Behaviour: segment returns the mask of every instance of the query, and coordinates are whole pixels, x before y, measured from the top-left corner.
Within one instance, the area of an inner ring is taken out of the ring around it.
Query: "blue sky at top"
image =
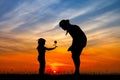
[[[22,40],[26,38],[28,39],[32,37],[32,38],[36,39],[39,37],[47,37],[54,36],[55,39],[60,39],[65,38],[60,35],[65,34],[65,32],[61,30],[58,26],[60,20],[65,19],[70,19],[70,22],[78,25],[84,30],[88,37],[89,45],[94,45],[97,43],[98,39],[104,42],[106,42],[100,39],[102,38],[100,37],[114,40],[117,38],[119,41],[120,37],[120,32],[119,34],[120,26],[120,1],[118,0],[6,0],[1,0],[0,3],[0,8],[1,6],[0,13],[0,33],[3,35],[0,35],[1,39],[5,40],[10,39],[15,39],[15,41],[19,36],[19,39],[23,39]],[[98,36],[99,34],[100,38],[96,38],[93,36]],[[57,33],[58,35],[59,33],[60,37],[58,37]]]

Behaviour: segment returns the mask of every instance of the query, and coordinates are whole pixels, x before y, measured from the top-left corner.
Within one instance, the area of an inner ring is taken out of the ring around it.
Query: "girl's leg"
[[[40,63],[39,74],[44,74],[45,70],[45,61],[43,61]]]

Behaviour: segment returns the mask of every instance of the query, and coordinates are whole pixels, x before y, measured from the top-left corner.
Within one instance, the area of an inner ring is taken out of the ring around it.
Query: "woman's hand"
[[[73,47],[70,46],[67,51],[71,51],[71,48]]]

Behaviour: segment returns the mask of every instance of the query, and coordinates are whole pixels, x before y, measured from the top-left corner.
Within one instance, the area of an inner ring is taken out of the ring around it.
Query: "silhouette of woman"
[[[59,24],[59,25],[62,29],[66,31],[66,36],[68,32],[71,36],[73,40],[72,39],[72,44],[68,49],[69,52],[70,50],[72,54],[72,58],[75,66],[75,74],[79,74],[80,60],[80,55],[83,49],[86,45],[87,41],[87,38],[85,34],[80,28],[79,26],[70,24],[69,21],[70,20],[61,20]]]
[[[43,75],[45,70],[45,54],[46,50],[52,50],[56,48],[58,46],[54,45],[56,46],[52,48],[48,48],[44,46],[46,41],[45,39],[41,38],[39,39],[38,40],[38,45],[37,49],[39,54],[38,56],[38,60],[40,64],[39,73],[39,74]],[[54,43],[56,44],[58,42],[56,40]],[[55,42],[56,42],[56,43],[55,43]]]

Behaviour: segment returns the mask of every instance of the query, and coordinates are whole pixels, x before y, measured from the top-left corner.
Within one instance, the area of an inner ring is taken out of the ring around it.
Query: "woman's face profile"
[[[59,22],[60,27],[64,30],[67,30],[69,25],[69,20],[61,20],[60,24]]]

